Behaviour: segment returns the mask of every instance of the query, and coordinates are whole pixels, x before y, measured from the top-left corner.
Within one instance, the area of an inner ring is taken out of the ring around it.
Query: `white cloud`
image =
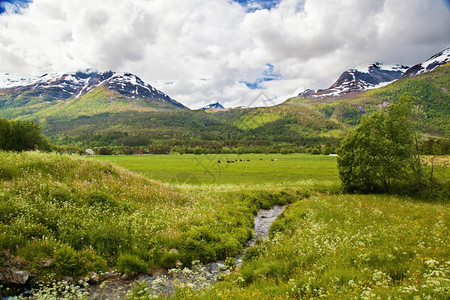
[[[262,90],[252,90],[239,81],[253,82],[263,76],[266,64],[271,63],[283,79],[263,83],[265,94],[278,102],[305,88],[326,88],[347,68],[364,63],[378,61],[389,63],[415,64],[450,45],[450,23],[449,12],[441,0],[306,0],[283,0],[271,10],[258,10],[251,12],[238,4],[228,0],[108,0],[101,1],[79,0],[36,0],[21,14],[0,15],[0,72],[39,73],[69,71],[87,68],[133,72],[149,83],[162,90],[175,99],[191,107],[199,107],[213,101],[219,101],[227,106],[248,105]]]

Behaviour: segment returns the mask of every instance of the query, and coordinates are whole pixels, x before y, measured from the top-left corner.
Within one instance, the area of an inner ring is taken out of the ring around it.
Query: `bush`
[[[77,253],[73,248],[65,244],[55,252],[54,258],[51,265],[56,274],[60,276],[70,276],[75,277],[80,275],[80,271],[81,267],[79,264],[79,259]]]
[[[117,266],[119,271],[128,274],[138,274],[145,273],[147,270],[147,264],[138,257],[136,255],[130,254],[123,254],[121,255],[120,255],[117,261]]]
[[[56,241],[48,239],[44,240],[36,240],[30,241],[23,247],[18,250],[18,255],[22,257],[31,262],[33,262],[39,259],[53,257],[55,252],[55,249],[57,245]]]
[[[321,152],[318,148],[314,148],[311,150],[311,154],[316,155],[322,154],[321,153]]]
[[[185,264],[190,264],[192,261],[197,260],[201,262],[208,262],[216,260],[216,254],[214,250],[210,245],[205,242],[191,239],[187,239],[184,243],[184,249],[185,254],[182,258],[182,262]]]
[[[51,151],[53,147],[46,137],[42,136],[40,124],[32,121],[10,121],[6,119],[0,119],[0,150],[13,151],[25,151],[32,150]]]
[[[113,152],[110,148],[104,147],[100,147],[102,148],[98,149],[98,154],[101,155],[112,155],[113,153]]]
[[[165,267],[167,268],[171,268],[175,267],[177,262],[180,258],[180,254],[176,253],[169,253],[171,252],[163,254],[160,260],[160,264]]]
[[[243,259],[244,263],[245,262],[252,260],[256,258],[260,255],[260,249],[256,247],[250,247],[245,250],[242,260]]]

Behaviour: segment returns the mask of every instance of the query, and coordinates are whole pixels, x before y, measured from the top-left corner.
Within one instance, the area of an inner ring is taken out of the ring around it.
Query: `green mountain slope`
[[[287,100],[284,104],[292,106],[307,106],[321,113],[330,119],[333,119],[341,123],[353,126],[359,123],[363,115],[368,114],[376,110],[382,109],[394,102],[404,93],[408,93],[415,97],[421,109],[425,115],[423,126],[424,133],[450,138],[450,64],[446,64],[429,73],[423,74],[419,76],[407,77],[402,78],[384,87],[368,91],[360,95],[352,96],[342,99],[315,99],[293,98]]]
[[[215,112],[214,115],[224,122],[235,126],[251,135],[267,135],[273,140],[285,142],[292,142],[302,138],[324,137],[329,136],[338,138],[345,128],[342,124],[328,118],[323,114],[308,106],[286,105],[280,105],[272,107],[264,107],[248,109],[237,108],[232,110]]]
[[[178,108],[168,103],[146,98],[138,99],[131,99],[122,95],[116,91],[107,88],[103,85],[95,88],[88,93],[84,94],[77,98],[72,98],[64,100],[58,100],[46,101],[27,92],[15,97],[0,92],[0,117],[12,119],[33,119],[42,121],[49,117],[58,117],[75,118],[81,116],[91,116],[98,113],[128,111],[142,111],[173,110]]]
[[[432,72],[417,76],[403,78],[385,87],[367,92],[347,102],[355,106],[362,106],[367,113],[385,104],[395,102],[403,93],[408,93],[415,97],[426,115],[425,124],[425,130],[430,133],[448,136],[450,135],[450,64],[446,64]]]

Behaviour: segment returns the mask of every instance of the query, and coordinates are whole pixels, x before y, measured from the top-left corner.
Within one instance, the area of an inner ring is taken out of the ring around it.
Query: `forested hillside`
[[[450,63],[438,68],[432,72],[423,74],[418,76],[404,77],[384,87],[368,91],[360,95],[346,99],[337,99],[333,102],[333,98],[314,99],[294,98],[287,100],[284,104],[291,105],[309,106],[322,113],[327,117],[335,120],[341,123],[353,126],[359,124],[363,116],[374,111],[387,108],[390,104],[398,100],[401,95],[408,93],[416,98],[419,110],[417,113],[422,114],[422,121],[421,128],[424,133],[434,136],[439,136],[448,138],[450,135],[450,122],[449,118],[450,112]]]

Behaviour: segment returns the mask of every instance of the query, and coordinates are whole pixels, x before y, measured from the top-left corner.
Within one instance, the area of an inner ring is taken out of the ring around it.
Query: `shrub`
[[[8,168],[2,167],[0,167],[0,180],[8,181],[12,180],[15,176],[16,175],[14,171]]]
[[[58,276],[72,276],[74,277],[80,275],[80,271],[81,267],[79,263],[78,253],[73,248],[68,245],[64,244],[57,250],[55,252],[54,258],[51,265],[53,269]]]
[[[118,259],[117,262],[117,266],[119,271],[127,274],[138,274],[145,273],[147,270],[147,264],[138,257],[136,255],[130,254],[121,254]]]
[[[241,249],[242,248],[239,242],[234,238],[230,236],[225,236],[223,240],[219,243],[218,242],[214,248],[214,249],[218,258],[223,258],[237,255]]]
[[[110,148],[104,147],[100,147],[102,148],[98,149],[98,154],[101,155],[112,155],[113,153],[113,152]]]
[[[30,241],[23,247],[18,250],[18,255],[22,257],[31,262],[33,262],[41,258],[46,258],[53,257],[57,244],[56,240],[47,239],[43,240],[34,240]]]
[[[178,253],[172,253],[168,252],[163,254],[160,260],[160,264],[165,267],[167,268],[171,268],[175,267],[177,262],[180,258],[180,254]]]
[[[286,268],[286,263],[281,261],[273,260],[274,261],[265,262],[263,263],[254,270],[253,275],[255,279],[259,277],[265,278],[269,277],[274,279],[278,281],[284,279],[288,273],[287,266]]]
[[[316,147],[317,148],[313,148],[311,151],[311,154],[316,155],[322,154],[321,153],[321,151]]]
[[[260,249],[257,247],[250,247],[246,249],[243,256],[243,261],[247,262],[248,261],[252,260],[256,258],[260,255]]]
[[[129,237],[128,233],[118,226],[118,224],[102,223],[98,223],[95,229],[93,227],[89,233],[89,240],[91,244],[97,251],[103,255],[117,257],[120,248],[124,249],[129,246],[126,242],[128,237]]]
[[[34,150],[51,151],[53,147],[50,143],[47,138],[42,135],[40,126],[38,123],[31,121],[9,121],[6,119],[0,118],[0,150],[13,151],[21,151]]]
[[[216,254],[212,247],[204,241],[200,241],[191,239],[187,239],[184,243],[184,249],[185,254],[182,258],[182,262],[185,264],[190,264],[192,261],[197,260],[201,262],[208,262],[216,260]]]

